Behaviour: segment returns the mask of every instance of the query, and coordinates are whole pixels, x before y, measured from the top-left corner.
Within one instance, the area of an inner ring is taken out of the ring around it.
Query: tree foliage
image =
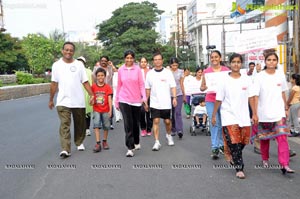
[[[0,33],[0,74],[6,73],[11,74],[9,73],[13,73],[14,70],[26,70],[28,69],[28,65],[23,51],[21,47],[21,41],[16,38],[11,37],[10,34],[8,34]]]
[[[76,58],[80,56],[86,57],[85,58],[87,62],[86,64],[91,68],[94,68],[92,67],[96,65],[95,64],[99,59],[101,52],[101,48],[100,50],[99,46],[90,46],[85,43],[81,42],[79,43],[75,43],[76,47],[76,49],[74,57]]]
[[[137,57],[145,56],[150,59],[153,49],[161,48],[160,44],[156,43],[158,36],[154,29],[155,27],[155,23],[159,20],[158,16],[164,12],[157,8],[157,4],[145,1],[141,3],[135,3],[131,2],[118,9],[113,12],[113,16],[109,19],[96,26],[99,30],[97,37],[104,45],[104,53],[110,56],[111,59],[118,62],[121,62],[123,56],[123,52],[128,49],[131,49],[135,51]]]
[[[44,72],[47,68],[51,68],[52,63],[57,59],[60,54],[61,48],[63,44],[63,41],[56,41],[49,39],[43,35],[41,34],[30,34],[23,38],[22,46],[24,50],[25,54],[26,59],[27,58],[30,69],[32,73],[36,73],[39,74],[44,73]]]

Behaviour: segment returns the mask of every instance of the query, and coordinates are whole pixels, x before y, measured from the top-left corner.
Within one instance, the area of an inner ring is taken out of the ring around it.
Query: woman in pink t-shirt
[[[126,50],[124,56],[125,64],[120,67],[118,71],[118,83],[116,92],[116,96],[115,104],[116,108],[121,110],[123,118],[125,134],[126,134],[125,140],[128,150],[126,154],[127,157],[133,157],[134,155],[133,151],[141,148],[140,143],[139,135],[140,131],[140,112],[142,104],[147,112],[148,111],[148,107],[146,98],[144,81],[142,75],[140,67],[134,63],[135,53],[131,50]]]
[[[220,109],[219,108],[216,114],[216,122],[215,126],[211,125],[211,120],[215,102],[216,100],[216,92],[214,91],[208,91],[206,95],[205,101],[206,103],[206,107],[210,122],[211,140],[212,158],[214,159],[218,159],[220,153],[224,154],[224,145],[222,135],[222,129],[220,113]],[[217,50],[215,50],[211,52],[210,57],[210,66],[206,69],[203,72],[203,77],[201,86],[200,91],[204,91],[208,89],[205,78],[206,74],[211,73],[215,73],[223,71],[228,71],[230,70],[226,67],[221,65],[221,59],[222,61],[221,53]]]

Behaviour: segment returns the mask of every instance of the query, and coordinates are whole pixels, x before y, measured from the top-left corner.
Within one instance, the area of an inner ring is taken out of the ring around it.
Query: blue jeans
[[[212,126],[211,120],[214,107],[214,102],[206,102],[206,107],[209,119],[210,130],[211,134],[211,146],[212,150],[217,149],[222,146],[224,146],[222,134],[222,128],[220,112],[220,107],[218,110],[216,114],[216,125],[214,126]]]
[[[108,113],[104,113],[96,112],[94,110],[93,115],[93,120],[94,128],[99,128],[99,129],[103,128],[103,130],[109,130],[110,126],[110,120],[109,115]]]

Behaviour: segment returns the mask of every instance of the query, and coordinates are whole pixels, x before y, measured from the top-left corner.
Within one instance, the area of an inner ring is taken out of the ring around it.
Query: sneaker
[[[171,136],[175,136],[176,134],[176,132],[171,132]]]
[[[139,144],[134,144],[135,147],[134,150],[140,150],[141,149],[141,145]]]
[[[212,159],[214,159],[215,160],[219,158],[219,149],[213,149],[212,152],[212,156],[211,154]]]
[[[152,134],[151,130],[150,132],[149,130],[147,133],[147,136],[151,136]]]
[[[144,137],[148,134],[147,133],[146,130],[142,130],[141,132],[141,136]]]
[[[102,151],[101,150],[101,144],[96,144],[93,150],[95,153]]]
[[[86,129],[86,136],[91,136],[90,130],[88,129]]]
[[[108,143],[107,145],[107,141],[103,142],[102,141],[102,146],[104,150],[108,150],[109,148]]]
[[[180,139],[183,137],[183,133],[181,132],[182,131],[178,132],[178,135]]]
[[[206,128],[206,126],[203,122],[202,124],[202,128]]]
[[[224,155],[224,146],[221,146],[219,149],[219,153],[223,155]]]
[[[190,119],[190,115],[188,115],[187,114],[186,119]]]
[[[80,151],[84,151],[85,149],[84,145],[82,144],[78,146],[77,145],[77,150]]]
[[[70,156],[71,154],[69,152],[65,151],[61,151],[59,155],[61,158],[66,158]]]
[[[110,129],[113,130],[114,128],[113,124],[112,126],[111,124]]]
[[[159,140],[155,141],[155,143],[152,149],[152,151],[159,151],[159,150],[161,147],[161,145],[159,141],[157,141]]]
[[[174,144],[173,137],[171,135],[167,134],[166,136],[167,142],[169,146],[173,146]]]
[[[200,124],[196,124],[195,128],[196,126],[196,128],[200,128]]]
[[[133,151],[132,150],[128,150],[126,154],[126,157],[133,157],[134,155]]]

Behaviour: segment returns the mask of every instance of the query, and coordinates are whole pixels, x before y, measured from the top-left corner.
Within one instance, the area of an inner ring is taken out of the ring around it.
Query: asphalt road
[[[49,110],[47,106],[48,102],[48,94],[27,98],[0,102],[0,199],[82,199],[104,199],[109,198],[132,199],[161,198],[190,199],[220,198],[224,199],[241,198],[245,199],[264,198],[299,198],[300,172],[300,138],[290,138],[290,145],[299,155],[291,158],[290,167],[296,170],[295,174],[282,175],[278,168],[276,143],[272,141],[270,153],[270,163],[276,168],[268,169],[262,169],[258,168],[261,163],[259,155],[253,153],[253,147],[249,144],[244,151],[246,180],[236,179],[234,170],[229,168],[223,157],[218,160],[210,160],[210,137],[203,135],[191,136],[189,132],[190,120],[184,119],[185,134],[182,140],[175,138],[175,146],[167,146],[164,138],[165,130],[161,125],[161,137],[162,149],[156,153],[151,150],[154,141],[152,137],[141,137],[142,149],[136,152],[133,158],[125,157],[126,150],[124,138],[123,123],[117,123],[114,130],[109,132],[109,140],[110,150],[94,154],[92,150],[95,143],[94,136],[86,137],[84,143],[87,149],[82,152],[76,150],[74,143],[72,143],[72,157],[63,160],[59,158],[60,147],[58,134],[59,122],[56,110]]]

